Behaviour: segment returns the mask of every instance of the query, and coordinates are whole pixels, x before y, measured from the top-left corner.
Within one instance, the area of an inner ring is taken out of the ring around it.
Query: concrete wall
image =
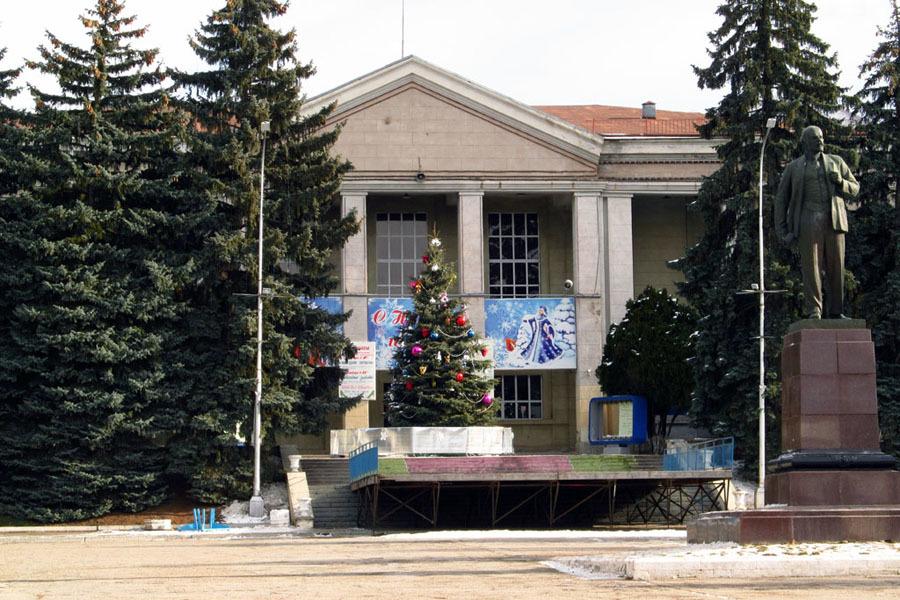
[[[569,370],[547,370],[543,371],[527,371],[497,372],[498,377],[502,373],[519,375],[534,374],[542,375],[543,418],[526,420],[508,419],[498,419],[497,425],[513,428],[514,436],[514,447],[517,452],[556,450],[568,450],[575,447],[575,406],[571,399],[575,396],[574,383],[574,372]]]
[[[658,289],[665,288],[672,294],[676,293],[675,281],[683,281],[683,274],[679,271],[668,268],[668,262],[684,256],[686,249],[695,244],[702,234],[703,226],[701,217],[687,208],[692,198],[672,197],[635,197],[632,202],[633,227],[634,277],[634,296],[639,295],[649,284]]]
[[[341,116],[345,124],[333,151],[353,162],[355,169],[350,178],[369,173],[387,176],[391,174],[424,172],[428,174],[459,172],[470,174],[502,173],[595,174],[597,167],[586,161],[567,156],[543,143],[456,102],[414,84],[409,84]]]

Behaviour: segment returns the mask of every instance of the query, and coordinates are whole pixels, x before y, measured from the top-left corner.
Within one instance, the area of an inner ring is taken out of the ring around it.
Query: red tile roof
[[[655,118],[642,118],[642,108],[638,108],[592,105],[584,106],[535,106],[534,108],[552,115],[594,133],[610,136],[618,135],[629,136],[698,136],[696,126],[707,122],[703,113],[657,110]]]

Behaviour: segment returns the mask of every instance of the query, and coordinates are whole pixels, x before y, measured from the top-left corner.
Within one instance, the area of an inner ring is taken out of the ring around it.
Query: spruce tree
[[[0,275],[4,296],[5,339],[0,351],[0,438],[0,460],[11,484],[0,491],[0,512],[43,521],[60,521],[100,515],[112,510],[136,511],[158,503],[166,497],[160,440],[177,426],[180,382],[170,377],[178,358],[171,350],[179,344],[179,323],[185,312],[179,291],[196,278],[188,239],[203,221],[203,202],[197,203],[179,150],[189,123],[180,112],[172,110],[163,87],[164,73],[153,66],[157,50],[133,48],[146,29],[133,27],[134,17],[122,16],[122,1],[100,0],[81,20],[87,31],[87,48],[69,44],[48,33],[49,45],[39,47],[41,59],[28,65],[54,77],[60,89],[55,94],[32,89],[36,110],[23,121],[30,138],[17,192],[5,199],[0,224],[4,246]]]
[[[900,10],[897,0],[891,0],[892,11],[889,23],[878,31],[881,38],[871,57],[860,67],[865,86],[849,100],[858,134],[854,139],[858,142],[860,157],[860,207],[851,213],[852,221],[847,243],[847,264],[857,277],[858,289],[853,298],[857,315],[864,318],[871,329],[876,351],[879,416],[884,451],[900,456],[900,310],[900,198],[897,193],[900,182]]]
[[[18,190],[17,175],[20,166],[16,164],[16,158],[19,154],[23,145],[23,134],[20,114],[6,103],[17,95],[18,89],[14,87],[16,79],[20,75],[21,69],[0,70],[0,198]],[[6,48],[0,48],[0,64],[2,64],[6,52]]]
[[[190,426],[173,439],[173,470],[189,478],[195,496],[209,501],[249,492],[249,461],[235,451],[232,435],[238,425],[250,440],[255,379],[257,247],[262,122],[270,121],[271,131],[266,138],[264,208],[264,287],[269,290],[264,303],[263,391],[262,406],[264,448],[274,445],[274,433],[319,433],[326,425],[326,415],[342,413],[358,401],[338,398],[337,387],[343,375],[336,362],[354,352],[351,342],[338,330],[346,315],[332,315],[310,305],[309,300],[329,295],[338,284],[331,259],[358,227],[355,214],[341,216],[338,197],[342,177],[351,165],[329,154],[340,128],[324,128],[333,106],[311,116],[301,116],[302,82],[315,71],[298,60],[295,31],[281,32],[268,22],[287,11],[287,3],[274,0],[230,0],[207,18],[190,43],[195,53],[209,65],[209,70],[177,75],[182,101],[199,126],[190,150],[212,179],[223,224],[214,237],[203,307],[219,318],[195,334],[193,346],[207,363],[189,403]]]
[[[15,217],[13,206],[16,202],[12,198],[19,190],[18,175],[22,168],[20,151],[25,145],[24,135],[27,131],[21,126],[21,115],[6,103],[16,95],[15,82],[20,69],[0,70],[0,284],[4,291],[0,295],[0,361],[4,362],[15,357],[16,347],[12,344],[11,315],[14,309],[13,296],[6,284],[17,279],[19,266],[15,264],[15,250],[8,235]],[[6,370],[0,367],[0,433],[8,429],[10,420],[14,413],[14,407],[3,390],[15,383],[10,379]],[[0,453],[0,490],[12,490],[14,485],[12,467],[5,453]],[[7,50],[0,48],[0,65]],[[0,503],[6,494],[0,491]]]
[[[661,453],[675,415],[688,410],[694,385],[693,360],[693,341],[697,323],[697,315],[692,306],[681,304],[664,289],[657,290],[649,286],[636,299],[627,301],[625,318],[610,328],[604,345],[602,362],[596,369],[597,379],[606,394],[632,394],[645,397],[648,402],[648,430],[651,435],[651,449]]]
[[[419,277],[410,283],[413,305],[396,337],[397,345],[391,370],[392,377],[391,398],[388,404],[387,418],[391,426],[464,426],[487,425],[495,419],[496,411],[491,393],[496,382],[485,377],[484,371],[490,367],[490,361],[485,360],[486,346],[471,326],[463,299],[448,296],[447,291],[457,277],[451,265],[446,263],[439,238],[433,235],[423,258],[424,266]]]
[[[677,265],[686,277],[678,290],[700,313],[695,369],[696,385],[691,408],[692,419],[719,436],[735,436],[737,451],[749,465],[756,461],[759,379],[757,295],[738,293],[758,281],[758,180],[760,148],[767,118],[776,117],[779,123],[770,136],[764,160],[765,257],[766,288],[785,292],[766,296],[767,418],[770,443],[779,438],[776,423],[781,389],[777,377],[781,340],[789,323],[801,315],[799,260],[774,234],[772,204],[781,165],[800,153],[799,136],[804,126],[817,125],[825,132],[827,152],[843,154],[852,165],[852,157],[835,143],[846,143],[847,131],[831,116],[838,108],[842,90],[837,86],[836,57],[828,52],[828,46],[810,32],[815,5],[799,0],[737,0],[722,4],[717,10],[723,24],[710,35],[709,66],[695,69],[700,88],[727,89],[720,103],[706,112],[707,123],[699,128],[704,139],[725,138],[717,150],[722,166],[703,181],[694,206],[705,220],[705,234]]]

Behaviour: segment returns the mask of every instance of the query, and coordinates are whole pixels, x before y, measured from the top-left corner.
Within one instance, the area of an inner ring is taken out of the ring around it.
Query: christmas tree
[[[387,420],[393,426],[472,426],[489,424],[494,420],[496,412],[492,395],[495,381],[485,376],[492,363],[485,359],[487,347],[472,327],[462,299],[448,296],[447,291],[456,279],[455,271],[445,261],[439,238],[435,235],[430,240],[426,254],[422,257],[424,266],[419,277],[410,284],[414,305],[395,339],[397,343],[391,374],[393,378],[387,412]]]
[[[358,400],[338,397],[337,388],[343,375],[337,361],[353,354],[352,344],[338,329],[347,316],[318,309],[309,300],[329,295],[338,285],[332,257],[358,229],[356,214],[342,215],[338,201],[342,176],[351,165],[329,153],[341,129],[324,127],[333,106],[309,116],[300,115],[303,101],[301,85],[315,70],[297,58],[296,32],[274,29],[269,22],[286,13],[287,3],[274,0],[229,0],[221,9],[213,11],[190,42],[196,54],[207,63],[208,69],[176,75],[180,103],[200,125],[191,142],[191,153],[209,175],[211,192],[219,198],[220,225],[211,239],[211,252],[204,290],[194,299],[206,316],[203,329],[194,329],[191,353],[204,380],[198,382],[186,407],[190,424],[173,439],[172,469],[189,480],[193,496],[210,502],[249,493],[249,461],[235,449],[233,433],[239,425],[244,437],[250,439],[255,384],[257,250],[263,122],[271,123],[266,139],[265,166],[263,279],[267,292],[264,298],[262,432],[264,448],[275,445],[274,433],[319,433],[326,425],[327,415],[343,413]],[[326,366],[316,366],[309,356],[321,357]]]

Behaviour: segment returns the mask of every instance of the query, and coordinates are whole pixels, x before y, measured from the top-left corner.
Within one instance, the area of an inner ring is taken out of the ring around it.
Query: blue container
[[[638,396],[623,395],[592,398],[589,407],[589,442],[594,445],[620,445],[639,444],[647,441],[647,402],[645,398]]]

